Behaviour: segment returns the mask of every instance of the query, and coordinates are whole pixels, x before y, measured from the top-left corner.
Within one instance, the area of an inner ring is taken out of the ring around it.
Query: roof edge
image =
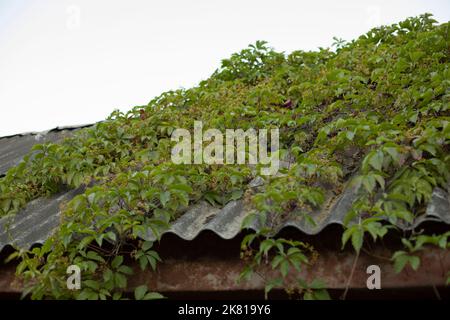
[[[82,124],[76,125],[58,126],[48,130],[40,131],[33,131],[14,134],[4,136],[0,136],[0,139],[4,139],[9,138],[20,136],[37,135],[44,135],[50,132],[57,131],[69,130],[73,130],[80,129],[93,126],[94,125],[99,122],[94,122],[96,123]]]

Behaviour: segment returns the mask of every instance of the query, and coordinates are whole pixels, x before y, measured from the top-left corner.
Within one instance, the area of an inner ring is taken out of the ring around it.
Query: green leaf
[[[160,201],[163,206],[164,207],[165,207],[167,203],[170,199],[170,193],[169,191],[165,191],[165,192],[160,193]]]
[[[274,241],[271,239],[267,239],[262,242],[261,243],[260,247],[260,251],[264,253],[265,254],[267,254],[269,251],[274,245]]]
[[[281,262],[280,267],[280,271],[283,277],[286,277],[288,273],[290,268],[289,263],[289,261],[285,259]]]
[[[405,251],[398,251],[396,252],[395,252],[392,258],[394,261],[394,269],[396,273],[398,273],[402,271],[408,262],[410,264],[413,270],[417,271],[420,265],[420,258],[416,256],[412,255],[408,255]]]
[[[354,232],[352,234],[352,239],[351,237],[352,243],[352,245],[356,252],[359,253],[363,243],[364,231],[361,229],[363,228],[357,227],[359,228],[355,228]]]
[[[380,150],[376,150],[378,151],[373,152],[370,157],[369,164],[376,170],[381,171],[384,158],[383,152]]]
[[[11,206],[12,201],[11,199],[7,199],[3,201],[2,204],[1,208],[4,213],[8,212]]]
[[[139,258],[139,264],[142,271],[144,271],[147,265],[148,261],[147,256],[144,255]]]
[[[108,238],[114,242],[118,241],[117,240],[117,237],[115,233],[112,231],[108,232],[106,235]]]
[[[95,238],[92,236],[85,236],[80,242],[78,246],[81,250],[82,249],[88,246]]]
[[[103,274],[103,278],[105,282],[108,282],[113,279],[113,272],[109,269],[107,269]]]
[[[396,273],[400,273],[404,268],[409,259],[408,260],[408,256],[406,254],[402,254],[397,256],[394,258],[394,270]]]
[[[171,191],[173,189],[183,191],[187,193],[191,193],[193,191],[191,187],[189,185],[183,184],[175,184],[170,187]]]
[[[148,290],[147,285],[142,285],[135,288],[134,295],[136,300],[142,300],[147,292]]]
[[[420,258],[416,256],[410,256],[409,258],[409,262],[410,264],[413,269],[413,270],[417,271],[420,265]]]
[[[90,288],[95,290],[99,290],[99,283],[97,281],[91,280],[85,280],[84,282],[83,280],[83,285]]]
[[[153,242],[151,241],[145,241],[142,245],[142,249],[143,251],[147,251],[153,246]]]
[[[156,270],[156,265],[157,261],[156,260],[153,256],[149,255],[146,255],[148,261],[151,266],[152,270]]]
[[[88,251],[87,255],[86,255],[89,259],[93,260],[104,263],[106,261],[96,252],[92,251]]]
[[[342,249],[344,249],[346,243],[347,243],[351,236],[354,231],[354,228],[352,227],[347,229],[346,229],[343,234],[342,237]]]
[[[126,288],[127,284],[127,279],[123,274],[119,273],[115,273],[114,276],[115,283],[118,288]]]
[[[113,300],[120,300],[122,296],[122,293],[120,292],[115,292],[113,295]]]
[[[159,293],[155,292],[149,292],[151,293],[147,293],[144,297],[143,300],[151,300],[164,299],[165,297]]]
[[[346,138],[351,141],[352,141],[355,135],[355,132],[353,131],[346,131]]]
[[[283,283],[283,279],[281,278],[276,278],[268,281],[265,286],[265,297],[266,301],[268,298],[268,294],[273,288],[282,287]]]
[[[111,266],[115,269],[116,269],[122,264],[124,259],[123,256],[116,256],[112,261]]]
[[[306,292],[305,293],[303,297],[304,300],[315,300],[315,298],[312,292],[308,291]]]
[[[375,174],[373,176],[376,180],[382,189],[386,188],[385,187],[385,180],[381,175]]]
[[[374,175],[369,174],[364,176],[363,175],[362,183],[366,189],[368,191],[366,192],[373,193],[371,192],[375,189],[376,183],[376,181]]]
[[[280,255],[278,255],[273,258],[275,259],[273,259],[271,264],[273,269],[277,268],[284,259],[284,256]]]
[[[241,228],[243,229],[247,229],[251,227],[254,223],[257,217],[256,213],[250,213],[243,219]]]
[[[132,275],[133,273],[133,269],[130,267],[123,265],[122,265],[116,270],[119,272],[124,273],[122,274]]]
[[[327,290],[323,289],[319,289],[321,290],[315,290],[314,292],[314,296],[316,300],[331,300],[331,298]]]
[[[319,279],[314,279],[308,287],[312,289],[324,289],[326,286],[325,282],[323,280]]]
[[[240,200],[238,199],[242,198],[243,194],[243,190],[235,190],[232,192],[231,199],[232,200]]]

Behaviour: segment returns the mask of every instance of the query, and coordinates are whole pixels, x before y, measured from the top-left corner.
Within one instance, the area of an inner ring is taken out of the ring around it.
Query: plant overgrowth
[[[254,206],[255,212],[245,221],[244,228],[253,218],[262,220],[267,227],[246,237],[242,244],[242,256],[248,263],[244,278],[264,264],[270,264],[281,276],[267,281],[266,293],[280,285],[290,292],[300,292],[305,299],[329,298],[321,280],[308,283],[301,279],[293,284],[285,280],[289,273],[311,264],[320,253],[306,243],[278,238],[271,231],[290,215],[300,214],[313,224],[307,212],[321,207],[328,192],[341,193],[345,183],[351,179],[358,196],[346,218],[346,228],[342,236],[343,247],[349,241],[358,254],[367,241],[376,241],[390,232],[399,232],[396,223],[411,224],[424,213],[436,186],[448,190],[450,162],[449,59],[449,23],[438,24],[427,14],[392,25],[375,28],[356,40],[346,43],[340,40],[335,50],[323,49],[313,52],[296,51],[289,54],[276,52],[261,41],[222,61],[222,65],[212,76],[195,87],[166,92],[150,101],[147,106],[137,106],[125,113],[114,111],[106,121],[78,131],[60,143],[37,144],[18,166],[10,169],[0,181],[0,216],[13,215],[33,199],[80,187],[80,194],[63,206],[60,228],[41,247],[14,252],[10,259],[19,259],[17,274],[25,278],[29,286],[24,293],[34,298],[118,299],[124,297],[128,276],[137,271],[131,267],[135,260],[142,269],[155,269],[161,258],[144,236],[149,230],[158,235],[191,204],[204,199],[217,207],[242,197]],[[249,190],[248,183],[259,174],[247,165],[176,165],[171,162],[171,132],[177,128],[193,128],[193,120],[202,120],[205,128],[230,129],[261,129],[280,128],[280,153],[289,157],[292,164],[276,176],[264,177],[264,186],[256,191]],[[448,233],[428,235],[412,231],[403,235],[404,250],[396,252],[392,258],[398,272],[408,265],[417,270],[421,260],[414,254],[428,245],[449,249]],[[76,292],[66,289],[66,267],[76,263],[82,270],[82,289]],[[135,299],[160,298],[159,294],[147,291],[147,287],[141,286],[135,290]]]

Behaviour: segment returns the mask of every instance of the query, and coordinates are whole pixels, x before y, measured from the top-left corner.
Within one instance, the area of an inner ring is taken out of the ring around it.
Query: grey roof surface
[[[60,212],[60,205],[64,202],[69,200],[75,196],[80,191],[76,190],[70,190],[72,191],[60,193],[50,198],[40,198],[30,202],[25,208],[13,216],[8,216],[0,219],[0,250],[6,245],[13,245],[17,247],[26,249],[30,247],[34,244],[42,244],[52,233],[59,224]]]
[[[58,127],[48,131],[42,132],[29,133],[21,134],[0,138],[0,176],[4,175],[9,168],[18,164],[21,160],[30,150],[35,144],[50,142],[55,142],[71,135],[74,130],[91,125],[80,125],[82,126],[66,127]]]
[[[79,189],[63,192],[48,198],[40,198],[30,202],[24,209],[14,216],[0,218],[0,250],[7,245],[13,245],[24,248],[29,248],[34,244],[41,243],[48,238],[59,223],[61,204],[71,199],[82,191]],[[164,233],[174,233],[184,240],[193,240],[201,231],[210,230],[225,239],[230,239],[236,236],[241,230],[242,221],[252,210],[244,200],[230,201],[222,208],[216,208],[203,200],[191,206],[185,213],[172,223],[171,228]],[[293,214],[285,221],[279,224],[279,230],[288,227],[294,227],[304,233],[312,235],[320,233],[324,228],[332,224],[342,224],[345,216],[351,206],[356,194],[351,187],[347,187],[341,195],[329,195],[322,209],[310,212],[316,224],[312,225],[305,220],[302,214]],[[0,169],[5,170],[18,162],[26,154],[33,144],[45,141],[55,141],[70,133],[67,129],[46,132],[51,135],[37,140],[34,135],[25,135],[6,138],[0,138],[0,150],[9,150],[9,156],[0,153]],[[425,221],[435,221],[450,225],[450,197],[448,192],[436,187],[425,214],[409,225],[398,225],[403,230],[413,229]],[[150,230],[146,233],[140,236],[146,240],[156,240],[155,235]],[[262,181],[255,179],[249,186],[256,188],[262,185]],[[261,226],[256,222],[250,227],[255,230],[259,230]]]
[[[211,231],[224,239],[230,239],[235,237],[241,230],[242,223],[245,217],[251,212],[251,208],[247,207],[243,200],[231,201],[222,208],[216,208],[204,201],[202,201],[194,205],[171,225],[171,228],[164,233],[173,233],[185,240],[192,240],[201,232],[207,230]],[[309,213],[316,223],[313,225],[306,220],[302,214],[293,214],[285,221],[281,223],[275,231],[278,232],[287,227],[293,227],[306,234],[311,235],[315,235],[319,233],[326,227],[333,224],[343,225],[344,218],[349,210],[356,195],[351,188],[347,188],[343,193],[334,200],[329,199],[330,209],[322,209]],[[403,230],[409,230],[414,229],[425,221],[434,221],[447,224],[450,224],[450,197],[448,193],[440,188],[436,188],[429,204],[425,215],[417,219],[411,225],[396,225]],[[150,230],[147,234],[140,237],[146,240],[156,240],[156,238]],[[263,227],[256,221],[249,228],[258,231]],[[323,207],[327,207],[326,203]]]

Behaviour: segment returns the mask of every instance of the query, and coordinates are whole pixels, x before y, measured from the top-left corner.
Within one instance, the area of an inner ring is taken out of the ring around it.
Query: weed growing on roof
[[[421,261],[415,254],[429,244],[448,249],[448,233],[429,235],[414,231],[402,234],[395,224],[412,224],[424,214],[434,188],[448,189],[450,163],[449,56],[448,22],[438,26],[428,13],[393,25],[373,29],[358,39],[345,44],[341,42],[335,52],[325,48],[315,52],[295,51],[288,55],[274,51],[262,40],[222,61],[221,67],[209,78],[193,88],[166,92],[152,100],[147,106],[138,106],[126,113],[116,111],[104,122],[80,131],[60,144],[37,145],[27,157],[0,180],[0,216],[14,214],[30,200],[69,188],[82,188],[82,193],[66,204],[63,210],[61,227],[43,246],[30,251],[20,250],[9,257],[21,259],[16,272],[27,280],[32,298],[118,299],[123,297],[129,276],[135,271],[130,267],[136,260],[142,269],[156,269],[160,258],[147,235],[150,231],[157,236],[191,204],[203,200],[217,206],[242,198],[254,206],[255,212],[244,221],[244,229],[257,218],[268,227],[245,239],[242,245],[243,257],[250,264],[243,274],[243,279],[266,263],[279,272],[279,278],[267,279],[266,294],[274,287],[283,286],[289,293],[299,292],[304,299],[327,299],[326,285],[319,280],[312,283],[299,279],[288,281],[289,274],[313,264],[319,252],[306,243],[277,238],[272,232],[290,215],[299,215],[309,223],[314,224],[308,212],[324,205],[327,192],[340,194],[347,181],[353,184],[358,196],[346,218],[346,228],[342,236],[343,247],[350,242],[357,254],[371,241],[377,241],[390,232],[400,237],[405,249],[395,253],[392,258],[396,270],[400,271],[408,265],[417,271]],[[280,175],[264,177],[265,186],[251,191],[247,184],[259,174],[247,165],[192,165],[174,164],[171,160],[171,133],[177,128],[193,128],[194,121],[201,121],[209,128],[264,129],[280,128],[280,155],[292,163],[288,168],[280,169]],[[83,276],[81,291],[70,291],[65,288],[65,268],[74,264],[80,266]],[[135,293],[138,298],[160,298],[140,285]]]

